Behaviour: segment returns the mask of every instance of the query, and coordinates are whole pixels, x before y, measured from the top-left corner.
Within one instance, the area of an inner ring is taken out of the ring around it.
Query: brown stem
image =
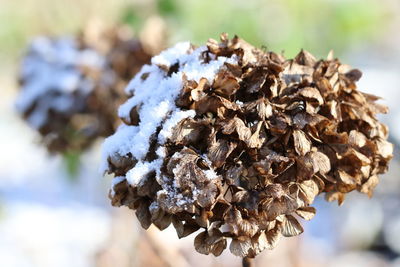
[[[255,267],[255,265],[254,258],[244,257],[242,261],[242,266],[245,267]]]

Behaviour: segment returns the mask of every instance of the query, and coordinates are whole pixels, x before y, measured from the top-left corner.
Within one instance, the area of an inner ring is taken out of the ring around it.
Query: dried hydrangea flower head
[[[316,212],[311,205],[318,194],[325,192],[328,200],[338,200],[340,204],[348,192],[355,190],[371,195],[380,174],[385,172],[392,155],[392,145],[386,141],[388,134],[387,127],[377,121],[375,114],[387,112],[387,108],[377,103],[378,97],[357,91],[356,84],[362,73],[340,63],[337,59],[317,60],[306,51],[301,51],[294,59],[288,60],[277,54],[260,50],[238,38],[229,39],[223,34],[220,43],[211,39],[206,46],[196,48],[189,43],[181,43],[152,58],[151,65],[145,65],[126,88],[131,97],[119,108],[119,115],[124,122],[113,136],[106,139],[103,147],[104,171],[114,174],[110,196],[115,207],[123,205],[135,210],[142,226],[147,229],[152,223],[161,230],[173,224],[180,239],[200,229],[194,243],[197,252],[219,256],[227,246],[227,240],[231,239],[229,247],[232,253],[241,257],[253,257],[265,249],[273,249],[281,236],[296,236],[304,231],[297,218],[310,220]]]
[[[119,121],[115,113],[119,105],[127,99],[122,91],[134,74],[139,71],[142,65],[150,61],[151,56],[144,51],[139,41],[129,36],[123,28],[115,28],[101,32],[101,38],[88,40],[86,32],[77,37],[63,37],[59,38],[41,37],[34,39],[30,45],[22,63],[19,77],[21,88],[16,104],[18,110],[32,127],[38,130],[43,138],[43,142],[51,152],[63,152],[69,150],[81,150],[86,148],[99,136],[110,136],[115,130]]]

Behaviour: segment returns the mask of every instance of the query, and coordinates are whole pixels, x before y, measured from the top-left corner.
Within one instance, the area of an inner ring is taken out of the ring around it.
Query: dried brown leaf
[[[330,202],[337,201],[339,205],[342,205],[345,199],[345,194],[344,194],[340,192],[327,192],[325,196],[325,199]]]
[[[360,192],[367,194],[370,197],[372,197],[373,191],[375,187],[376,187],[379,182],[379,179],[377,175],[374,175],[370,177],[369,178],[361,187]]]
[[[312,151],[314,152],[310,152],[309,157],[311,158],[313,165],[314,169],[314,173],[316,173],[318,172],[322,174],[325,174],[329,172],[331,168],[330,160],[329,160],[328,156],[323,153],[318,151],[316,152]]]
[[[299,186],[299,196],[306,204],[310,204],[313,203],[315,196],[319,193],[319,189],[317,183],[316,185],[315,181],[310,179],[311,180],[306,180],[300,183]]]
[[[216,76],[214,79],[214,83],[213,83],[212,87],[214,90],[214,92],[222,96],[227,97],[228,97],[236,93],[236,92],[240,87],[239,83],[236,77],[233,75],[228,71],[220,71]]]
[[[199,226],[194,224],[184,223],[175,217],[172,217],[172,222],[177,233],[179,239],[187,236],[195,232],[200,228]]]
[[[209,148],[208,154],[207,155],[210,160],[216,168],[218,168],[222,166],[225,162],[225,161],[232,151],[236,148],[237,144],[232,142],[230,142],[224,139],[219,139],[221,140],[214,141]]]
[[[316,64],[317,60],[316,59],[312,54],[307,51],[302,49],[300,53],[294,58],[295,62],[299,64],[304,65],[311,67],[312,67]]]
[[[230,249],[231,253],[242,258],[247,256],[249,252],[249,251],[252,247],[252,243],[250,238],[241,236],[241,237],[236,238],[231,240]]]
[[[293,132],[293,136],[295,148],[297,153],[302,156],[303,156],[310,151],[311,147],[311,143],[303,131],[299,130],[294,130]]]
[[[286,220],[285,218],[284,223],[282,229],[282,235],[288,237],[295,236],[300,234],[304,231],[302,227],[298,221],[292,216],[290,215],[286,215]]]
[[[135,213],[141,225],[144,229],[148,229],[150,226],[152,222],[151,221],[151,215],[149,209],[149,203],[146,201],[141,201],[140,200],[139,205]]]
[[[314,207],[306,206],[308,207],[303,207],[296,210],[296,214],[302,218],[306,220],[310,220],[315,216],[316,210]]]
[[[378,152],[380,156],[386,159],[390,159],[393,155],[393,144],[392,144],[385,140],[380,139],[376,141],[377,149],[378,147]]]
[[[281,237],[281,233],[279,229],[273,228],[275,229],[270,230],[265,232],[265,234],[267,241],[267,246],[266,248],[270,250],[274,249],[279,241]]]
[[[324,101],[318,89],[317,89],[313,87],[307,87],[300,89],[298,92],[299,95],[304,97],[308,99],[312,99],[317,101],[319,105],[321,105],[325,102]]]

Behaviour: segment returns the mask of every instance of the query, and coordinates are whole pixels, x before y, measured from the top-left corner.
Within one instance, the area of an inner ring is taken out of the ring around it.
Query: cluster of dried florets
[[[374,115],[387,112],[387,108],[375,102],[379,98],[358,91],[355,83],[361,76],[361,72],[342,64],[331,56],[326,60],[317,60],[306,51],[302,51],[291,61],[276,53],[259,50],[236,37],[230,40],[223,34],[220,43],[211,39],[206,46],[197,49],[188,43],[179,44],[152,59],[152,64],[144,66],[126,89],[132,96],[118,112],[124,123],[104,144],[104,170],[115,175],[110,196],[114,206],[124,205],[135,210],[143,228],[147,228],[152,224],[163,230],[172,223],[179,237],[184,237],[200,229],[194,244],[197,251],[204,254],[220,255],[227,246],[227,239],[231,238],[230,249],[233,254],[243,257],[253,257],[265,249],[273,249],[281,236],[294,236],[304,232],[297,217],[310,220],[316,212],[311,205],[318,194],[325,192],[328,200],[343,201],[346,193],[356,190],[370,195],[378,180],[378,174],[385,172],[392,155],[392,145],[386,141],[388,134],[387,127],[378,122]]]
[[[38,37],[31,43],[22,63],[20,74],[21,91],[17,100],[17,108],[31,126],[38,130],[42,136],[44,143],[50,152],[63,152],[69,150],[81,150],[87,147],[99,136],[109,136],[114,132],[118,124],[119,120],[115,113],[119,105],[127,99],[122,91],[134,74],[139,71],[142,66],[150,61],[151,55],[145,52],[140,42],[129,34],[124,27],[103,31],[95,38],[85,32],[75,38],[64,37],[60,38]]]

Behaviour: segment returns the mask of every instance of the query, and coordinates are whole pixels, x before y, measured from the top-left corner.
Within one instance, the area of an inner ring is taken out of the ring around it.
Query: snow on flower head
[[[94,89],[94,81],[82,75],[81,68],[91,68],[100,69],[104,67],[105,62],[105,58],[92,49],[79,49],[78,43],[75,39],[66,37],[57,39],[54,39],[42,36],[33,40],[28,49],[28,53],[24,58],[21,66],[20,75],[20,79],[22,83],[21,92],[17,100],[16,105],[19,112],[26,113],[28,121],[34,128],[41,128],[48,118],[50,110],[63,113],[71,112],[71,109],[80,109],[83,103],[77,103],[74,100],[74,95],[79,95],[86,96]],[[28,112],[35,106],[34,112]]]
[[[222,34],[220,43],[210,39],[205,46],[196,48],[188,43],[180,43],[157,56],[137,74],[125,90],[131,97],[119,108],[119,115],[123,122],[114,135],[106,139],[103,148],[103,170],[115,175],[110,196],[114,206],[125,205],[134,210],[142,226],[147,229],[152,223],[162,230],[173,224],[180,238],[202,229],[193,242],[199,253],[220,255],[227,246],[227,240],[231,238],[230,251],[239,257],[253,257],[265,249],[274,249],[281,236],[293,236],[301,234],[303,229],[297,218],[310,220],[317,211],[311,206],[316,196],[325,191],[327,200],[342,203],[346,193],[356,190],[370,195],[378,182],[378,174],[384,173],[392,156],[392,146],[387,140],[388,128],[377,120],[376,114],[386,112],[386,107],[376,103],[377,97],[357,91],[356,81],[361,77],[361,72],[340,63],[338,59],[317,60],[308,52],[302,51],[293,59],[285,59],[282,55],[257,49],[239,38],[229,39]]]

